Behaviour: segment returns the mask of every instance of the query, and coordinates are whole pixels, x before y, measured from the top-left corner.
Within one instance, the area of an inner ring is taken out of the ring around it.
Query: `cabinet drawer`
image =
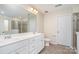
[[[6,54],[19,48],[26,45],[26,41],[18,41],[20,42],[16,42],[2,47],[0,47],[0,54],[3,53],[3,54],[6,53]]]

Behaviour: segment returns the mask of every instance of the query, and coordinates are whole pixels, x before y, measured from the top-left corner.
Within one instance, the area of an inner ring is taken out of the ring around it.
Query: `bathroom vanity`
[[[13,34],[9,35],[12,37],[10,38],[8,38],[0,37],[0,54],[38,54],[44,47],[44,37],[42,33],[23,33],[19,34]]]
[[[12,9],[8,7],[8,10],[7,7],[4,7],[7,5],[2,4],[4,5],[0,5],[0,8],[3,10],[7,10],[3,12],[8,12],[4,15],[0,14],[0,54],[36,54],[40,52],[44,47],[44,37],[42,33],[35,33],[38,31],[37,28],[38,27],[37,24],[38,26],[37,21],[37,15],[30,12],[26,10],[24,9],[26,8],[22,8],[23,5],[18,6],[16,5],[10,5],[10,7],[17,6],[17,7],[16,11],[14,7],[14,9]]]

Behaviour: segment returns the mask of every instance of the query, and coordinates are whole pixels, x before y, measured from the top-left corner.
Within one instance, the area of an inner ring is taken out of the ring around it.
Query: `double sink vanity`
[[[36,33],[30,32],[28,33],[22,33],[18,34],[4,35],[0,36],[0,54],[38,54],[44,47],[44,35],[41,33]]]
[[[37,24],[38,20],[37,15],[33,13],[32,13],[24,8],[24,5],[18,5],[18,6],[16,4],[12,5],[7,5],[4,4],[0,5],[1,10],[4,12],[4,16],[3,14],[0,14],[0,54],[36,54],[40,52],[44,47],[44,35],[41,33],[35,33],[39,31],[36,29],[40,27],[38,27],[39,25]],[[16,8],[12,8],[10,7],[15,7],[17,6],[17,8],[15,9]]]

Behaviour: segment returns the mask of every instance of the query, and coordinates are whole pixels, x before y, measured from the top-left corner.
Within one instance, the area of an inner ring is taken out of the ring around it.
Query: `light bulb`
[[[33,11],[33,8],[30,9]]]
[[[38,11],[35,12],[38,13]]]
[[[35,12],[36,12],[35,8],[34,11]]]

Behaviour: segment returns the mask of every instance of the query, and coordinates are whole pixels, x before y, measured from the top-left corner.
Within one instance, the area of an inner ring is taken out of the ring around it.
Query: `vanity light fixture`
[[[27,8],[23,6],[22,6],[24,9],[36,15],[38,12],[35,8],[28,6]]]
[[[30,8],[27,10],[34,14],[37,14],[39,12],[37,10],[31,7],[32,8]]]
[[[36,9],[32,8],[30,8],[31,12],[35,14],[39,13],[38,12]]]

